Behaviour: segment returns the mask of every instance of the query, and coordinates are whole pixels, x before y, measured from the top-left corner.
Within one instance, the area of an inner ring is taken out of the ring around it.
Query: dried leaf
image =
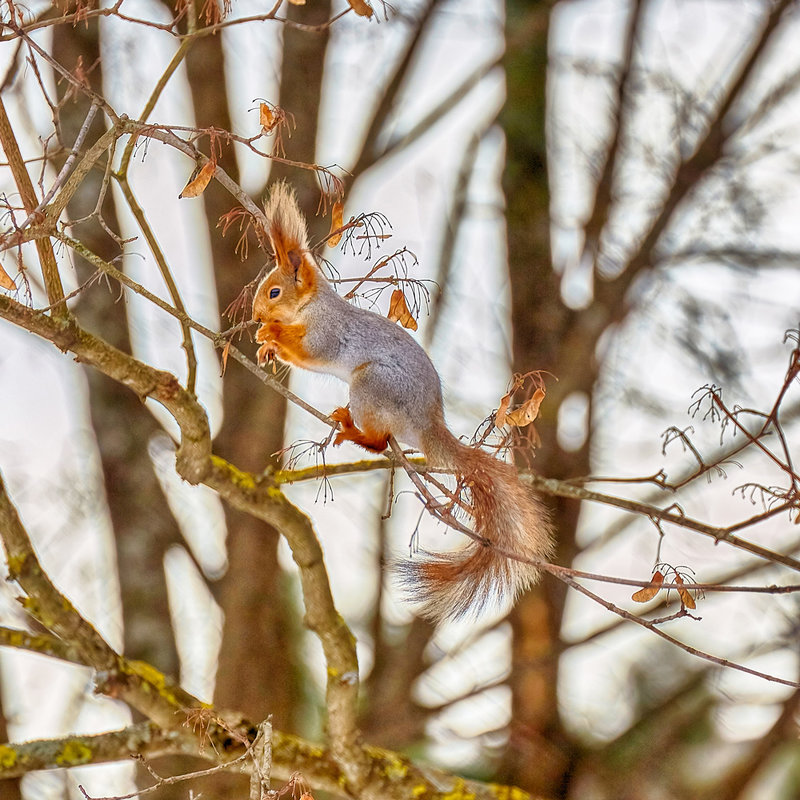
[[[231,340],[229,339],[225,344],[222,351],[221,358],[222,365],[221,376],[224,376],[227,366],[227,362],[231,346]]]
[[[261,101],[259,108],[259,121],[264,133],[269,133],[272,129],[276,122],[276,118],[274,114],[267,103]]]
[[[396,288],[391,295],[390,306],[388,316],[389,320],[398,322],[404,327],[416,331],[418,327],[417,322],[411,314],[407,306],[402,290]]]
[[[688,589],[683,587],[684,582],[680,575],[675,575],[675,583],[679,585],[678,592],[683,606],[689,609],[695,609],[696,605],[695,601]]]
[[[10,290],[16,289],[15,283],[0,264],[0,287]]]
[[[373,13],[373,10],[365,0],[348,0],[349,4],[355,13],[361,16],[367,17],[371,17]]]
[[[546,394],[544,389],[540,387],[536,389],[531,398],[518,408],[506,415],[506,421],[510,424],[519,427],[525,427],[537,418],[540,406]]]
[[[343,223],[343,203],[338,200],[334,202],[332,210],[331,233],[342,227]],[[342,232],[339,232],[327,239],[327,243],[329,247],[336,247],[342,238]]]
[[[660,571],[656,571],[651,578],[651,583],[655,585],[645,587],[635,592],[631,597],[633,601],[643,603],[649,601],[660,591],[660,586],[664,580],[664,576]]]
[[[179,199],[197,197],[203,192],[209,183],[216,169],[216,161],[212,158],[200,169],[195,171],[187,184],[179,195]]]
[[[501,399],[499,407],[495,415],[495,427],[500,428],[506,424],[507,413],[510,406],[511,400],[516,388],[516,386]]]

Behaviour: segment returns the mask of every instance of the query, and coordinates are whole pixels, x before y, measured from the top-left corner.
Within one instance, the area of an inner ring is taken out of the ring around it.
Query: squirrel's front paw
[[[267,341],[257,350],[257,361],[260,366],[264,367],[267,363],[274,362],[277,352],[276,343]]]

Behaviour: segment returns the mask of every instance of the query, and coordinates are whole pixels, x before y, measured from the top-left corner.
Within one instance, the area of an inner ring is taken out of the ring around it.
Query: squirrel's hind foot
[[[337,446],[346,441],[350,441],[370,451],[380,453],[384,452],[388,446],[389,432],[384,433],[360,429],[355,425],[349,408],[345,407],[336,408],[329,417],[340,424],[341,430],[336,436],[333,443]]]

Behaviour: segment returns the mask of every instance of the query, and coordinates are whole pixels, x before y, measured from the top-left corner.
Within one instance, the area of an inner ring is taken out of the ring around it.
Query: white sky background
[[[597,430],[596,473],[642,475],[662,467],[659,434],[669,423],[684,427],[692,391],[716,377],[679,351],[676,333],[686,329],[702,351],[719,334],[708,327],[690,328],[678,305],[686,294],[719,304],[728,346],[749,369],[726,396],[745,404],[769,404],[781,382],[787,351],[779,346],[784,327],[790,327],[800,285],[793,269],[777,270],[762,280],[695,262],[638,288],[648,300],[610,343],[599,344],[605,370],[593,415]],[[119,608],[108,608],[108,594],[116,598],[114,560],[82,370],[49,345],[8,326],[0,328],[0,464],[10,492],[53,578],[116,646],[121,640]],[[498,182],[502,163],[502,135],[492,130],[481,145],[469,191],[468,226],[458,249],[457,272],[431,353],[442,374],[450,422],[457,434],[468,434],[497,403],[507,383],[508,296]],[[388,215],[396,235],[389,247],[408,246],[420,258],[415,277],[434,278],[444,219],[467,139],[490,122],[503,99],[500,75],[488,78],[461,107],[400,157],[365,177],[347,199],[345,215],[376,209]],[[591,288],[573,254],[585,214],[588,158],[602,140],[608,91],[601,79],[561,69],[550,77],[552,173],[555,263],[564,271],[564,293],[578,306]],[[137,157],[131,183],[155,227],[190,313],[210,327],[218,327],[218,316],[202,202],[176,199],[193,166],[186,157],[153,143]],[[744,24],[757,24],[760,3],[702,3],[653,2],[646,64],[695,95],[707,93],[730,56],[741,50]],[[795,99],[743,142],[750,157],[741,192],[751,201],[761,197],[771,212],[752,229],[717,214],[701,227],[688,218],[675,237],[691,244],[700,234],[721,237],[735,224],[739,243],[800,249],[795,221],[798,196],[796,145],[787,143],[796,126],[799,104]],[[81,700],[89,675],[36,656],[0,653],[6,711],[17,739],[124,725],[128,713],[113,701]],[[625,728],[629,666],[664,654],[651,635],[625,630],[570,653],[562,666],[563,713],[575,730],[605,740]],[[352,519],[381,513],[386,494],[367,490],[364,482],[335,482],[335,502],[314,504],[318,486],[293,487],[290,497],[313,513],[326,553],[337,603],[356,628],[374,594],[374,541],[352,527]],[[335,26],[326,78],[337,90],[325,108],[317,161],[347,166],[361,131],[354,109],[370,94],[371,77],[397,43],[394,25],[367,23],[350,15]],[[439,17],[436,44],[400,106],[395,130],[408,130],[430,103],[484,59],[493,60],[501,46],[501,4],[464,0],[447,4]],[[278,26],[236,26],[225,32],[234,132],[252,134],[257,124],[254,99],[276,100],[275,58],[280,36]],[[116,110],[137,117],[174,44],[169,36],[138,27],[132,40],[107,20],[103,55],[107,67],[118,59],[121,82],[104,87]],[[729,600],[708,599],[702,604],[703,623],[681,622],[670,630],[718,653],[737,641],[743,650],[774,637],[792,601],[752,600],[732,613]],[[621,4],[594,0],[559,6],[553,17],[551,57],[617,61]],[[618,217],[620,238],[629,242],[631,223],[642,218],[642,193],[661,180],[644,147],[668,142],[673,110],[670,98],[652,88],[634,129],[637,156],[624,169],[626,202]],[[207,596],[197,587],[195,605],[187,604],[184,587],[202,585],[185,553],[178,548],[167,555],[171,597],[182,595],[184,665],[210,663],[218,624]],[[460,678],[480,683],[508,659],[508,630],[503,626],[457,660],[444,658],[416,690],[422,702],[436,703]],[[138,298],[127,296],[135,353],[183,377],[186,369],[176,325]],[[190,543],[200,562],[212,572],[224,565],[219,504],[207,494],[171,480],[170,504],[183,509],[183,529],[205,532]],[[456,761],[475,752],[447,731],[474,734],[505,722],[509,696],[500,689],[480,694],[477,705],[458,705],[431,726],[447,745],[435,754]],[[646,577],[655,553],[655,530],[638,521],[575,566]],[[771,722],[765,700],[783,691],[725,672],[717,687],[735,699],[756,700],[759,717],[745,703],[732,703],[719,728],[729,738],[756,733]],[[728,566],[731,553],[670,530],[661,555],[678,563]],[[729,496],[737,477],[681,500],[688,512],[706,520],[741,514],[742,501]],[[199,391],[216,430],[221,421],[219,369],[211,348],[198,338]],[[332,379],[296,372],[291,388],[325,411],[345,400],[345,390]],[[151,120],[192,125],[184,70],[178,70]],[[565,635],[575,639],[610,621],[605,611],[571,596]],[[128,247],[125,270],[158,294],[168,296],[141,239]],[[126,791],[125,780],[113,784],[108,774],[130,774],[128,767],[76,772],[69,780],[98,795]],[[417,514],[410,497],[402,496],[389,529],[393,545],[402,556]],[[22,104],[9,102],[12,120],[27,112],[31,134],[46,131],[48,116],[34,88]],[[618,518],[606,509],[586,509],[581,541],[591,543]],[[320,438],[325,432],[303,413],[290,408],[287,439]],[[625,401],[632,388],[656,394],[668,413],[632,413]],[[61,775],[26,778],[28,796],[62,798]],[[796,49],[789,36],[773,59],[769,79],[797,67]],[[208,698],[213,687],[207,669],[183,669],[186,688]],[[246,165],[245,188],[254,190],[263,183],[264,165],[240,151]],[[751,665],[794,678],[794,662],[764,656]],[[343,276],[362,274],[365,264],[338,251],[332,257]],[[759,534],[770,547],[796,534],[783,522]],[[171,479],[163,441],[150,450],[165,485]],[[158,2],[126,0],[127,13],[160,15]],[[782,145],[778,154],[759,156],[767,128]],[[629,591],[604,588],[603,595],[628,607]],[[207,636],[211,646],[203,653],[189,652],[186,642]],[[236,0],[233,14],[251,14],[258,4]],[[674,445],[666,461],[677,472],[682,461]],[[439,547],[440,536],[432,526],[424,534],[429,545]],[[463,630],[440,636],[440,645],[459,641]],[[80,472],[81,497],[58,487],[74,486]],[[357,455],[344,446],[331,461]],[[400,622],[408,610],[400,604],[394,613]],[[712,446],[719,434],[712,429],[705,437]]]

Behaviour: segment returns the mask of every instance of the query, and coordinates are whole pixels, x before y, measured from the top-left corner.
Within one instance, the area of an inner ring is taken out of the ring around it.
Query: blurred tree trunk
[[[283,624],[287,600],[277,557],[278,538],[275,530],[252,517],[224,505],[228,530],[228,571],[214,591],[225,617],[215,696],[219,706],[239,709],[254,722],[272,714],[276,726],[289,728],[297,694],[288,632]],[[285,401],[276,393],[254,387],[252,376],[231,359],[226,373],[223,396],[223,425],[214,443],[221,455],[248,470],[261,471],[282,444]],[[195,40],[186,59],[197,127],[231,128],[225,81],[222,37],[208,36]],[[265,255],[254,248],[244,265],[234,251],[236,237],[223,238],[217,226],[218,219],[232,207],[230,196],[215,184],[204,195],[220,308],[226,308],[260,269]],[[219,164],[237,181],[238,173],[232,147],[224,147]]]
[[[431,712],[415,702],[410,687],[425,669],[424,653],[434,631],[433,624],[416,616],[402,633],[387,628],[381,612],[383,589],[380,590],[371,622],[371,634],[374,657],[372,669],[363,679],[363,691],[365,699],[359,723],[365,739],[381,747],[402,750],[419,743],[425,737],[425,726]],[[379,532],[381,544],[374,568],[380,573],[381,587],[385,581],[384,571],[391,558],[387,542],[386,521],[380,516],[374,525]],[[381,491],[386,491],[386,486],[382,482]]]
[[[226,506],[229,568],[215,593],[225,615],[215,700],[220,706],[236,708],[255,722],[271,715],[276,727],[297,729],[304,717],[296,655],[301,645],[287,626],[285,608],[292,602],[277,558],[278,536],[274,530],[256,519]],[[274,454],[282,448],[286,406],[281,395],[253,386],[252,376],[231,360],[225,377],[223,426],[214,443],[218,453],[245,469],[259,472],[265,468]],[[283,33],[283,49],[279,105],[293,114],[297,126],[287,144],[292,159],[313,164],[325,53],[328,39],[327,31],[313,35],[285,25]],[[196,40],[186,58],[198,127],[212,126],[231,130],[228,101],[223,80],[224,62],[220,36],[211,36]],[[216,229],[218,218],[230,209],[230,197],[215,185],[204,194],[213,251],[218,295],[222,309],[232,302],[263,265],[265,255],[256,249],[244,265],[234,253],[235,239],[224,240]],[[302,208],[312,221],[317,208],[319,188],[312,173],[274,163],[271,169],[271,179],[287,176],[297,188]],[[328,2],[299,9],[289,5],[289,15],[312,25],[327,21],[331,12]],[[231,148],[224,149],[221,166],[236,179],[237,169]],[[231,786],[232,776],[221,776],[216,787]],[[246,779],[240,778],[234,783],[240,793],[245,791]]]
[[[89,381],[92,422],[101,456],[106,495],[116,540],[124,629],[124,649],[127,657],[149,661],[168,674],[177,675],[179,665],[171,624],[163,565],[164,554],[170,546],[181,541],[181,535],[158,484],[146,444],[159,427],[153,417],[143,409],[142,403],[126,388],[93,370],[86,372]],[[130,353],[125,303],[118,300],[117,292],[98,289],[81,295],[81,317],[87,328],[100,333],[116,347]],[[71,71],[81,59],[83,65],[97,65],[87,76],[95,89],[100,90],[102,77],[99,59],[98,23],[92,21],[78,27],[53,26],[54,56]],[[87,177],[68,208],[71,218],[81,217],[92,211],[99,193],[102,174],[98,170]],[[66,146],[71,146],[89,108],[88,102],[79,94],[77,99],[66,103],[61,110],[60,118]],[[101,257],[111,260],[119,256],[119,248],[94,220],[81,225],[82,240]],[[116,228],[112,192],[108,191],[103,209],[104,218],[112,229]],[[86,141],[94,141],[103,131],[101,115],[97,115]],[[79,279],[84,281],[91,273],[86,264],[77,263]],[[69,88],[63,81],[56,84],[60,93]]]
[[[316,144],[320,107],[322,98],[325,60],[330,33],[326,27],[316,31],[300,30],[292,26],[284,26],[280,92],[278,105],[293,116],[296,126],[285,144],[288,158],[311,164],[316,163]],[[318,218],[320,184],[314,172],[303,170],[275,161],[270,170],[270,182],[287,178],[295,189],[300,207],[308,221],[311,241],[327,232],[330,225]],[[287,7],[287,17],[310,26],[322,25],[331,17],[331,0],[322,0],[302,6],[291,4]]]
[[[576,452],[561,451],[557,439],[557,410],[563,398],[576,389],[590,389],[595,376],[591,355],[594,340],[577,337],[567,342],[567,332],[573,325],[574,315],[561,301],[558,275],[552,271],[549,236],[549,198],[546,167],[545,100],[549,3],[532,0],[512,0],[507,4],[506,105],[501,117],[507,140],[507,159],[504,183],[507,205],[509,265],[512,294],[513,370],[522,373],[535,369],[550,370],[559,380],[547,382],[548,395],[535,426],[543,442],[536,452],[535,469],[548,477],[561,478],[588,473],[588,441]],[[557,705],[557,648],[565,598],[564,586],[547,578],[521,601],[510,615],[514,631],[513,665],[510,681],[513,709],[511,738],[504,765],[504,778],[533,792],[555,796],[563,785],[570,763],[569,747],[562,734]],[[573,556],[579,503],[557,498],[550,501],[558,544],[557,562],[569,565]]]

